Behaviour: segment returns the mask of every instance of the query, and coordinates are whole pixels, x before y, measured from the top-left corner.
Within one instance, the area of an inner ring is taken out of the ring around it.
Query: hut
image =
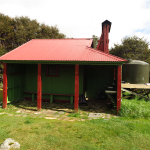
[[[68,102],[74,105],[74,110],[78,112],[78,107],[79,95],[85,95],[89,98],[97,98],[97,90],[105,91],[105,85],[110,85],[116,78],[116,95],[117,111],[119,110],[121,103],[121,65],[125,63],[127,60],[109,54],[108,47],[109,40],[108,35],[112,23],[107,20],[102,23],[102,33],[96,49],[93,48],[93,39],[88,38],[84,39],[34,39],[26,43],[2,56],[0,58],[1,64],[2,62],[4,66],[3,77],[3,108],[7,108],[7,102],[10,101],[10,102],[24,98],[31,101],[37,100],[37,110],[40,110],[41,108],[42,101],[50,101],[50,103],[57,102]]]

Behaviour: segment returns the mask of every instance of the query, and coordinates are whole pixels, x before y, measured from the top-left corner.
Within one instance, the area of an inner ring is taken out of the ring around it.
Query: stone
[[[27,113],[32,113],[32,111],[28,110],[24,111]]]
[[[13,116],[13,114],[8,114],[8,116]]]
[[[41,112],[37,112],[33,114],[39,115],[37,114],[41,114]]]
[[[89,113],[89,116],[87,117],[92,118],[97,118],[102,117],[102,114],[100,113]]]
[[[59,117],[59,115],[55,115],[52,117]]]
[[[46,111],[44,111],[43,114],[51,115],[56,113],[58,111],[48,110]]]
[[[21,113],[21,111],[19,110],[17,111],[15,112],[17,113]]]
[[[58,109],[56,110],[63,111],[68,111],[70,109]]]
[[[69,113],[65,113],[66,117]]]
[[[58,111],[58,114],[64,114],[66,112],[62,111]]]
[[[20,115],[14,115],[17,116],[22,116]]]
[[[56,119],[58,118],[50,117],[45,117],[45,119]]]
[[[0,113],[0,115],[4,114],[5,113]]]
[[[107,118],[111,118],[110,114],[107,114],[106,116]]]
[[[65,117],[61,119],[64,121],[66,121],[70,119],[71,118]]]
[[[0,149],[1,150],[9,150],[11,148],[17,149],[15,148],[20,149],[20,144],[13,139],[9,138],[7,139],[1,144]]]

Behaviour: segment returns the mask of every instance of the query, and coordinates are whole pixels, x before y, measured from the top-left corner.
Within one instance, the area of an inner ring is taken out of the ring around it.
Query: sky
[[[92,38],[92,34],[100,37],[102,32],[102,27],[101,23],[106,20],[108,20],[112,23],[111,28],[109,35],[109,48],[114,47],[114,44],[121,44],[121,40],[125,37],[137,35],[139,37],[146,39],[150,43],[150,0],[0,0],[0,13],[7,15],[10,17],[22,16],[26,16],[32,19],[36,19],[38,23],[43,23],[50,26],[57,26],[60,32],[64,34],[69,38]]]

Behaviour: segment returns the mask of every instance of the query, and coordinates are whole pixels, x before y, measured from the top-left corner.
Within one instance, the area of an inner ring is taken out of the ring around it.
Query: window
[[[59,66],[55,64],[47,64],[46,67],[46,76],[57,77],[59,76]]]

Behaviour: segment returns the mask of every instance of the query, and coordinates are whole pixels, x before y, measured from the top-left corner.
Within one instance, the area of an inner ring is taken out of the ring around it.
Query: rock
[[[69,109],[56,109],[59,111],[69,111]]]
[[[50,117],[45,117],[45,119],[56,119],[58,118]]]
[[[58,114],[64,114],[64,111],[59,111]]]
[[[5,113],[0,113],[0,115],[3,114]]]
[[[111,118],[110,114],[107,114],[106,116],[107,118]]]
[[[24,112],[28,113],[32,113],[32,111],[31,110],[27,110]]]
[[[8,114],[8,116],[13,116],[13,114]]]
[[[58,111],[48,110],[46,111],[44,111],[43,114],[50,115],[52,115],[56,113]]]
[[[70,119],[71,118],[65,117],[61,119],[64,121],[66,121]]]
[[[21,113],[21,111],[19,110],[17,111],[15,112],[17,113]]]
[[[97,118],[102,117],[102,114],[100,113],[89,113],[89,116],[87,117],[92,118]]]
[[[34,114],[39,115],[37,114],[41,114],[41,112],[35,112]]]
[[[7,139],[1,144],[0,149],[1,150],[9,150],[11,148],[17,149],[15,148],[19,149],[20,148],[20,144],[13,139],[9,138]]]
[[[22,116],[20,115],[14,115],[17,116]]]
[[[58,115],[54,115],[54,117],[58,118],[60,116]]]
[[[66,117],[69,113],[65,113]]]

